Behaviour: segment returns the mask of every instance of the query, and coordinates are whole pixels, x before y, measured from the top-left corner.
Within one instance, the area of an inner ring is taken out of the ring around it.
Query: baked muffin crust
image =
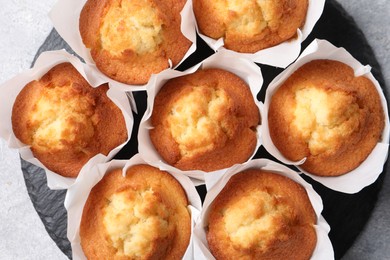
[[[229,107],[231,101],[224,90],[212,88],[204,86],[196,86],[188,93],[175,103],[172,107],[172,112],[168,116],[166,120],[171,134],[173,138],[179,145],[181,156],[191,156],[212,149],[213,140],[221,136],[225,138],[232,137],[232,133],[235,129],[227,129],[229,123],[223,112],[225,106]]]
[[[306,161],[301,167],[308,172],[322,176],[336,176],[344,174],[358,167],[367,157],[380,139],[384,126],[384,114],[379,95],[374,85],[367,77],[355,77],[352,68],[340,62],[328,60],[315,60],[304,65],[286,80],[275,93],[271,100],[268,118],[270,133],[273,142],[285,157],[291,160],[296,161],[306,157]]]
[[[228,167],[234,164],[246,161],[254,151],[257,143],[256,128],[260,121],[260,115],[249,88],[244,81],[232,73],[219,69],[198,70],[192,74],[170,80],[162,87],[156,96],[151,119],[153,129],[150,130],[150,136],[153,144],[158,152],[163,158],[168,163],[182,170],[200,169],[206,171],[211,171]]]
[[[211,204],[208,219],[208,225],[207,238],[211,252],[217,259],[289,259],[293,255],[295,259],[310,259],[316,245],[316,232],[314,228],[316,221],[316,216],[306,192],[303,187],[286,177],[270,172],[257,169],[250,169],[232,176],[224,188]]]
[[[12,123],[15,136],[22,142],[30,146],[35,157],[39,160],[49,169],[65,177],[76,177],[82,167],[90,158],[99,153],[107,154],[127,139],[127,131],[125,122],[122,112],[106,95],[108,88],[107,84],[94,88],[90,86],[87,82],[70,63],[62,63],[52,68],[39,80],[33,81],[26,85],[17,97],[14,104],[12,114]]]
[[[120,82],[134,85],[147,83],[151,76],[169,67],[168,59],[172,61],[173,66],[177,65],[182,59],[192,43],[180,32],[181,20],[180,13],[185,4],[185,0],[174,1],[142,0],[131,1],[127,0],[88,0],[84,6],[80,15],[79,26],[80,32],[83,42],[87,48],[91,49],[91,55],[98,69],[107,76]]]
[[[288,40],[296,36],[297,29],[302,27],[304,24],[308,7],[308,0],[278,0],[274,1],[262,0],[194,0],[193,3],[195,16],[201,33],[215,39],[224,38],[225,47],[238,52],[253,53],[266,48],[271,47],[280,43]]]
[[[173,232],[173,226],[168,224],[169,213],[167,207],[163,204],[158,194],[152,190],[143,191],[139,192],[135,190],[127,189],[117,193],[108,198],[110,203],[105,209],[103,219],[103,224],[109,238],[112,242],[113,247],[118,250],[117,254],[127,256],[133,258],[144,255],[151,256],[156,249],[159,248],[159,244],[166,239],[173,239],[168,235]],[[163,246],[164,250],[167,247]]]
[[[124,178],[121,169],[114,170],[108,173],[92,190],[85,205],[80,227],[81,244],[87,259],[181,259],[187,249],[191,234],[191,218],[187,207],[188,201],[185,193],[179,182],[169,174],[147,165],[135,165],[128,169]]]

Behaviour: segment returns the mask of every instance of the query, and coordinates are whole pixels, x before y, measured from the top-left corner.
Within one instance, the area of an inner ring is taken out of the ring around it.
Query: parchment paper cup
[[[49,15],[54,26],[58,33],[81,58],[85,61],[94,77],[102,78],[105,81],[110,82],[111,87],[123,91],[138,91],[145,90],[147,84],[143,85],[131,85],[120,82],[110,78],[104,74],[97,68],[95,63],[91,56],[90,51],[83,43],[79,30],[79,19],[81,11],[87,0],[59,0],[52,9]],[[181,30],[184,36],[193,43],[181,61],[177,65],[178,66],[190,55],[196,50],[196,39],[195,18],[192,11],[192,3],[188,0],[187,1],[181,13]]]
[[[383,91],[378,82],[373,76],[369,65],[364,66],[343,48],[338,48],[327,41],[316,39],[305,49],[296,62],[276,77],[269,85],[267,89],[266,94],[263,112],[263,130],[262,141],[265,148],[270,153],[276,158],[284,163],[297,166],[300,171],[308,175],[313,179],[334,190],[346,193],[356,193],[365,187],[373,183],[383,171],[383,167],[388,155],[389,137],[389,120],[387,104]],[[356,76],[364,76],[371,80],[377,89],[380,96],[385,116],[385,127],[383,131],[382,137],[366,160],[357,168],[343,175],[336,177],[318,177],[303,170],[298,166],[303,163],[305,159],[295,162],[286,159],[278,150],[273,143],[270,137],[268,123],[268,113],[271,97],[282,83],[295,71],[304,64],[317,59],[324,59],[340,61],[352,67]]]
[[[17,96],[24,87],[31,81],[40,79],[45,73],[58,64],[66,62],[70,62],[87,81],[92,87],[97,87],[106,82],[101,79],[93,77],[89,72],[88,67],[76,57],[68,53],[64,50],[43,52],[36,61],[34,67],[20,74],[0,85],[0,117],[2,124],[0,124],[0,137],[6,140],[9,147],[18,149],[22,158],[27,161],[44,169],[46,173],[48,186],[52,189],[66,189],[75,182],[75,178],[68,178],[61,176],[45,167],[32,153],[30,147],[24,144],[17,139],[13,132],[11,118],[13,105]],[[112,89],[107,90],[107,96],[119,107],[123,114],[128,132],[128,140],[114,149],[106,156],[96,156],[90,159],[97,163],[105,162],[112,158],[127,142],[130,138],[134,122],[129,99],[132,99],[132,95],[128,96],[126,93]],[[80,170],[83,171],[84,167]]]
[[[129,160],[113,160],[104,164],[90,164],[87,171],[83,172],[72,187],[68,189],[65,199],[65,207],[68,213],[68,224],[67,235],[72,247],[72,253],[73,259],[86,259],[80,244],[80,240],[79,229],[84,206],[93,187],[103,178],[105,174],[115,169],[122,168],[124,176],[129,167],[140,164],[148,164],[137,154]],[[188,208],[191,213],[192,233],[189,245],[183,259],[193,259],[193,230],[195,221],[199,216],[202,207],[200,198],[192,182],[188,177],[174,171],[169,173],[179,181],[185,191],[189,201],[189,205]]]
[[[207,194],[203,204],[203,208],[200,217],[196,223],[194,232],[195,236],[194,243],[194,252],[197,257],[196,259],[215,259],[210,252],[206,236],[206,228],[208,225],[208,216],[211,204],[225,186],[232,176],[247,169],[260,169],[273,172],[289,178],[304,187],[308,195],[317,217],[317,223],[315,226],[317,237],[317,244],[315,249],[311,258],[313,260],[334,259],[334,254],[332,245],[328,235],[330,227],[321,214],[323,207],[321,198],[314,190],[311,185],[306,182],[300,177],[298,173],[282,165],[267,159],[255,159],[244,165],[236,165],[234,166],[224,173],[223,172],[211,175],[206,175],[205,182],[207,190]]]
[[[162,169],[169,170],[175,168],[165,162],[155,149],[150,139],[149,130],[152,128],[151,123],[151,117],[154,104],[154,100],[156,95],[164,84],[170,79],[186,75],[193,73],[199,69],[214,68],[220,68],[231,72],[235,74],[245,81],[249,86],[252,93],[254,101],[259,109],[262,110],[263,104],[257,100],[256,96],[260,91],[263,81],[260,69],[255,63],[243,58],[239,54],[233,53],[228,53],[224,51],[217,52],[199,64],[183,72],[172,70],[167,70],[158,75],[152,77],[150,82],[151,86],[147,88],[148,99],[147,100],[147,109],[141,121],[138,134],[139,152],[144,159],[150,164]],[[202,184],[204,180],[204,176],[205,172],[198,170],[192,171],[183,171],[183,173],[192,178],[193,178],[196,184]],[[261,144],[261,124],[257,128],[257,145],[250,159],[254,156]],[[213,173],[205,173],[209,175]],[[223,172],[225,169],[221,169]]]

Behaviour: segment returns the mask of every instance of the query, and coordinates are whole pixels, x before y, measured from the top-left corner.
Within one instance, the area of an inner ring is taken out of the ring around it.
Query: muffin
[[[210,205],[207,221],[207,240],[210,251],[216,259],[291,259],[291,255],[296,259],[310,259],[317,244],[317,237],[314,225],[317,223],[317,218],[306,191],[301,185],[288,178],[278,174],[258,169],[248,169],[232,176],[225,186]]]
[[[125,178],[122,174],[122,169],[114,170],[105,175],[103,179],[93,188],[84,207],[80,227],[81,245],[87,259],[181,259],[189,245],[191,233],[191,217],[187,207],[188,203],[186,195],[182,187],[176,179],[167,173],[150,166],[140,164],[127,169]]]
[[[181,61],[191,45],[190,41],[181,33],[181,20],[180,13],[186,2],[185,0],[154,1],[150,0],[138,0],[130,1],[108,0],[101,1],[93,0],[88,0],[81,11],[79,22],[79,28],[83,43],[90,49],[92,57],[100,71],[109,77],[120,82],[134,85],[147,83],[151,75],[159,72],[169,67],[168,59],[172,61],[173,67]]]
[[[313,60],[297,69],[276,91],[271,98],[268,116],[269,131],[272,141],[278,150],[289,160],[296,161],[306,158],[305,162],[300,167],[304,170],[317,176],[338,176],[346,173],[358,167],[368,156],[381,138],[384,125],[384,113],[378,92],[373,83],[366,76],[355,77],[353,69],[347,65],[338,61],[328,60]]]
[[[242,1],[236,0],[232,1],[220,0],[193,0],[193,8],[199,30],[203,34],[216,40],[222,37],[224,39],[225,47],[234,51],[245,53],[254,53],[263,49],[274,46],[297,36],[297,30],[304,25],[308,8],[308,0],[293,0],[259,1],[254,0],[246,1]]]
[[[18,95],[13,106],[12,115],[12,128],[15,135],[21,142],[30,146],[33,154],[48,169],[65,177],[76,177],[83,166],[91,158],[99,153],[106,155],[113,149],[127,140],[128,135],[124,117],[121,111],[106,95],[108,88],[107,83],[93,89],[88,83],[70,63],[65,62],[55,66],[39,79],[28,83]]]
[[[201,70],[191,74],[172,79],[165,83],[155,97],[151,120],[152,128],[149,132],[152,143],[161,157],[169,164],[181,170],[201,170],[207,172],[230,167],[234,164],[246,162],[255,151],[257,143],[256,127],[260,124],[260,115],[249,87],[242,79],[230,72],[220,69],[214,68]]]

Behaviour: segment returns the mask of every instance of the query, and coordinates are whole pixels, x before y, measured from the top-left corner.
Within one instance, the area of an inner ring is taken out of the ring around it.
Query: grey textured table
[[[0,185],[0,195],[2,199],[0,203],[0,259],[66,259],[47,234],[28,198],[20,168],[19,158],[16,151],[7,148],[1,140],[0,171],[3,175],[3,179]],[[0,83],[24,69],[28,68],[36,51],[48,34],[51,27],[45,15],[55,0],[44,0],[32,5],[26,0],[4,1],[0,14],[0,69]],[[390,21],[390,7],[385,0],[372,1],[354,0],[339,0],[347,11],[355,18],[357,24],[364,32],[375,52],[376,57],[381,65],[387,86],[390,86],[389,36],[388,25]],[[343,259],[389,259],[390,247],[387,242],[390,238],[390,177],[387,177],[372,216],[365,229],[354,245]]]

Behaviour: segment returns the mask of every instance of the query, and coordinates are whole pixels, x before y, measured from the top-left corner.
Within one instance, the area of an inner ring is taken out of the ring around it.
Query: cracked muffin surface
[[[206,171],[211,171],[229,167],[236,163],[244,162],[252,155],[257,144],[257,137],[256,128],[260,123],[260,114],[248,85],[236,75],[221,69],[204,69],[192,74],[169,80],[160,90],[156,96],[151,119],[152,128],[149,133],[152,142],[157,151],[166,162],[182,170],[189,170],[198,169]]]
[[[188,247],[191,234],[191,218],[186,194],[179,182],[168,173],[148,165],[141,164],[132,166],[126,170],[126,176],[122,176],[122,169],[113,170],[107,173],[102,180],[92,190],[84,207],[80,228],[81,244],[84,252],[88,259],[181,259]]]
[[[316,233],[314,226],[317,222],[316,216],[307,194],[304,188],[290,179],[275,173],[258,169],[249,169],[232,176],[226,185],[212,202],[207,219],[207,240],[212,254],[218,259],[289,259],[293,254],[295,259],[310,259],[316,245]]]
[[[109,87],[105,84],[93,89],[88,83],[70,63],[62,63],[52,68],[41,78],[27,84],[16,98],[12,113],[12,123],[15,136],[22,142],[30,146],[35,157],[39,160],[49,169],[65,177],[76,177],[84,164],[91,158],[99,153],[107,155],[111,150],[127,140],[127,130],[122,111],[105,95]]]
[[[271,47],[295,37],[297,33],[297,29],[301,28],[304,24],[308,7],[308,0],[277,0],[275,1],[265,0],[193,0],[194,11],[199,29],[201,33],[214,39],[224,38],[225,47],[238,52],[253,53],[266,48]]]
[[[336,176],[344,174],[358,167],[367,157],[380,140],[384,126],[384,113],[378,92],[373,83],[366,76],[355,77],[352,68],[338,61],[324,60],[315,60],[304,65],[291,75],[277,90],[271,98],[268,119],[271,138],[275,145],[287,159],[297,161],[307,157],[306,161],[301,165],[303,169],[311,173],[322,176]]]

